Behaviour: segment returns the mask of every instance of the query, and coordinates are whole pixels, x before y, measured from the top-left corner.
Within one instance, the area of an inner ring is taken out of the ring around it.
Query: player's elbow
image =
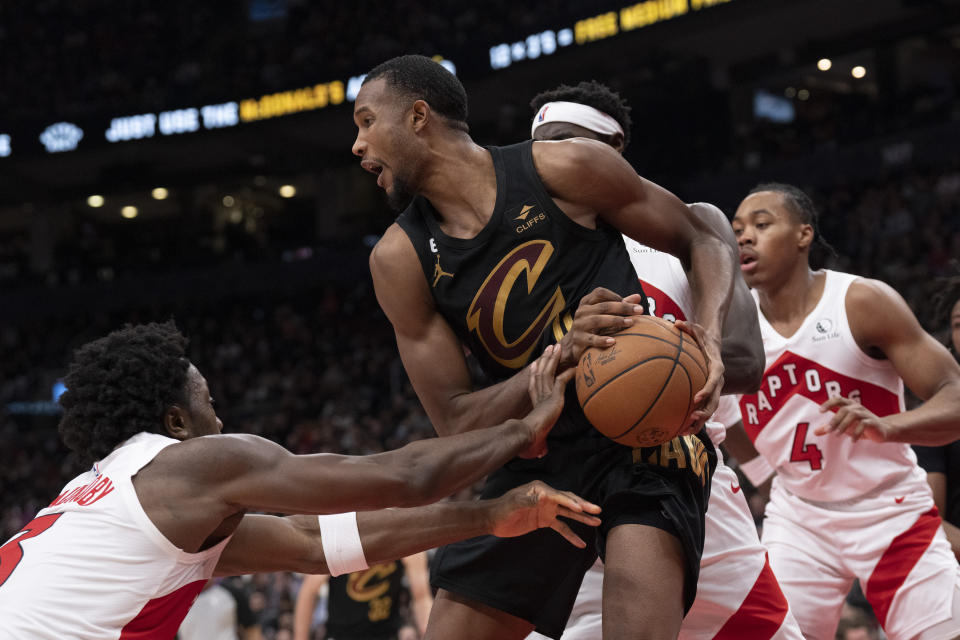
[[[754,393],[761,387],[764,370],[764,361],[762,355],[758,358],[748,352],[740,355],[724,358],[724,381],[723,394],[745,394]]]
[[[470,396],[470,391],[466,390],[450,396],[446,404],[446,410],[440,419],[435,421],[435,430],[440,437],[454,435],[471,431],[480,427],[477,423],[477,417],[479,413]]]

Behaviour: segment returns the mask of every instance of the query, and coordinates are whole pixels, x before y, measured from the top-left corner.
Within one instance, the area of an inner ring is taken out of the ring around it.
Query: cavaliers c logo
[[[374,565],[366,570],[353,573],[349,575],[346,590],[348,596],[353,600],[359,602],[367,602],[375,599],[389,592],[390,586],[387,578],[398,569],[395,561],[390,563]]]
[[[478,291],[467,312],[467,329],[475,332],[488,353],[499,363],[509,368],[516,369],[526,364],[544,329],[565,308],[565,300],[558,286],[530,326],[515,340],[509,341],[504,333],[504,319],[510,294],[520,275],[525,273],[527,294],[531,293],[554,251],[552,244],[545,240],[532,240],[519,246],[502,259],[486,278]]]

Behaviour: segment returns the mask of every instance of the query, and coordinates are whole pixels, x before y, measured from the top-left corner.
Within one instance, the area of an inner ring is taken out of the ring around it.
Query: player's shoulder
[[[277,446],[271,441],[256,435],[236,433],[238,434],[218,434],[191,438],[173,444],[158,453],[153,466],[168,467],[177,472],[203,469],[206,473],[215,470],[225,470],[237,464],[242,464],[254,452],[265,447],[272,449]]]
[[[389,272],[398,267],[404,267],[410,264],[418,264],[416,251],[411,240],[408,235],[399,224],[395,222],[389,226],[373,248],[369,257],[370,268],[375,277],[380,274]]]
[[[850,329],[860,347],[888,345],[892,342],[916,335],[922,330],[914,314],[902,296],[891,285],[879,280],[857,277],[850,284],[847,290],[844,304]]]
[[[533,141],[532,153],[535,166],[540,173],[582,170],[586,166],[592,166],[597,162],[609,158],[620,158],[619,153],[606,143],[586,138],[570,138],[570,139],[551,141]]]
[[[883,281],[865,277],[853,276],[846,293],[846,306],[848,311],[861,312],[883,311],[889,308],[891,304],[905,304],[899,293],[891,286]],[[848,276],[852,274],[843,274]]]
[[[734,248],[737,242],[732,230],[730,221],[726,214],[717,206],[711,203],[705,202],[694,202],[687,205],[691,212],[704,223],[709,225],[710,229],[728,241]]]

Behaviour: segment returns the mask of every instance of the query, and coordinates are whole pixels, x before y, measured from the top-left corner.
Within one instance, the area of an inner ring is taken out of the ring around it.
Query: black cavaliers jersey
[[[390,638],[395,636],[401,625],[398,607],[404,573],[402,563],[396,561],[374,565],[365,570],[329,578],[327,637],[334,640],[368,638]]]
[[[532,159],[532,140],[515,145],[489,148],[496,172],[497,194],[493,214],[481,232],[471,239],[450,238],[440,230],[435,209],[427,199],[419,196],[396,220],[408,235],[417,252],[438,310],[476,357],[485,374],[494,381],[508,378],[541,354],[546,345],[559,341],[572,325],[573,315],[582,297],[600,285],[623,296],[642,292],[619,231],[600,221],[595,231],[577,224],[559,209],[541,182]],[[567,430],[558,425],[554,435]]]

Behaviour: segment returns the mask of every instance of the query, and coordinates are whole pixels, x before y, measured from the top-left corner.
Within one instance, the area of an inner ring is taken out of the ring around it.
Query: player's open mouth
[[[383,166],[377,162],[365,160],[361,162],[361,167],[365,170],[373,174],[378,176],[377,181],[378,186],[383,187],[382,180]]]
[[[755,254],[749,253],[741,253],[740,258],[741,272],[747,272],[751,271],[755,269],[757,262],[757,258]]]

